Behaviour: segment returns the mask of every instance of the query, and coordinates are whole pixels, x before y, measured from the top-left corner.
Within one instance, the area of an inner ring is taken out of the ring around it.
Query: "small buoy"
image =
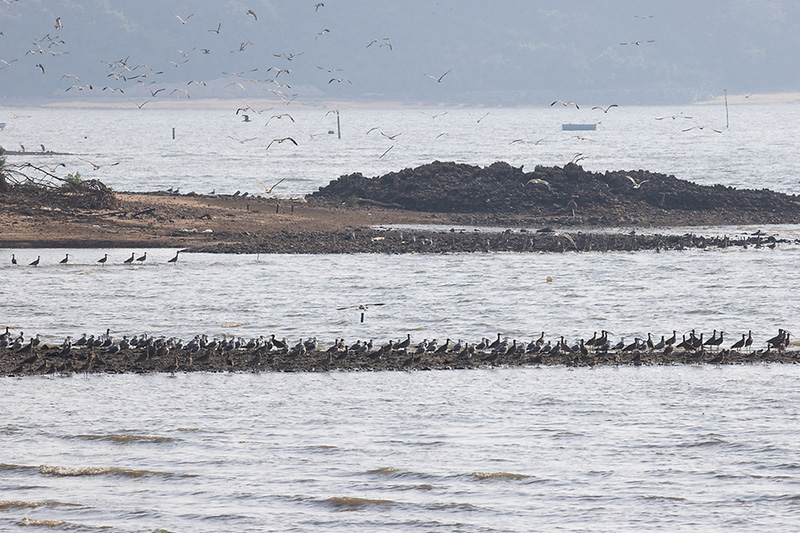
[[[553,277],[548,275],[546,278],[546,281],[549,282],[553,282]]]

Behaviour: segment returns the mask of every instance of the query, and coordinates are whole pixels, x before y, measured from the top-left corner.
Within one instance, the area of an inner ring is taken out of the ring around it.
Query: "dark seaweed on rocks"
[[[721,185],[705,186],[671,176],[641,170],[635,171],[589,172],[573,162],[561,167],[537,167],[532,173],[500,161],[487,167],[436,161],[416,168],[408,168],[369,179],[358,173],[343,176],[311,195],[308,199],[346,202],[355,198],[362,202],[392,205],[414,211],[465,213],[522,213],[534,215],[547,215],[569,211],[598,214],[610,211],[684,210],[693,211],[724,210],[768,212],[785,215],[800,214],[800,199],[796,196],[766,190],[741,190]]]

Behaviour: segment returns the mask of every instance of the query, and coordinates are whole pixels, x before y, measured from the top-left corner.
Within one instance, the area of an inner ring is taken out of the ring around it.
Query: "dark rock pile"
[[[567,213],[580,216],[606,217],[612,221],[621,217],[646,217],[649,213],[682,212],[719,212],[733,217],[737,213],[757,213],[771,220],[778,218],[785,222],[800,221],[800,197],[766,190],[741,190],[721,185],[705,186],[671,176],[640,170],[636,171],[590,172],[573,163],[560,167],[538,167],[532,172],[500,162],[485,167],[436,161],[416,168],[410,168],[369,179],[359,173],[343,176],[308,197],[312,200],[374,204],[418,211],[449,213],[518,213],[542,216],[549,216]]]

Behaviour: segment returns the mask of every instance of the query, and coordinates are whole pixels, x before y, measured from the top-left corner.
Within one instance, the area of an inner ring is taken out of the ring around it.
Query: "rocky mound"
[[[416,168],[410,168],[369,179],[359,173],[343,176],[311,195],[309,199],[352,203],[356,201],[390,205],[409,210],[446,213],[514,213],[546,216],[565,213],[601,216],[609,212],[626,212],[633,215],[649,211],[713,211],[771,213],[787,220],[800,218],[800,197],[766,190],[741,190],[721,185],[703,186],[671,176],[639,170],[598,173],[586,171],[581,166],[571,163],[563,167],[537,167],[532,173],[500,161],[486,167],[436,161]]]

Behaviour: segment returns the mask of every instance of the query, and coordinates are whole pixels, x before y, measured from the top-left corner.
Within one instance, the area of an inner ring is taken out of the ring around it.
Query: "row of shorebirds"
[[[493,342],[486,338],[477,343],[468,343],[460,340],[454,343],[449,339],[440,345],[435,338],[412,345],[410,333],[405,339],[376,347],[372,341],[347,344],[344,339],[339,339],[323,350],[316,337],[291,343],[284,339],[260,336],[248,339],[224,334],[222,339],[199,334],[187,343],[177,338],[155,337],[144,334],[115,340],[108,329],[104,335],[84,335],[75,341],[69,335],[60,346],[49,346],[59,350],[59,355],[68,356],[73,349],[86,348],[113,354],[128,350],[144,350],[146,357],[164,357],[172,351],[186,351],[190,354],[229,352],[238,350],[301,356],[311,352],[345,353],[422,354],[460,354],[489,353],[499,355],[561,355],[618,352],[662,352],[667,356],[677,349],[686,352],[702,352],[708,349],[723,350],[724,333],[715,331],[706,340],[702,332],[698,337],[693,330],[679,340],[674,330],[671,337],[662,336],[660,341],[654,342],[649,333],[647,339],[635,338],[633,342],[626,343],[624,338],[614,344],[608,337],[609,332],[603,331],[588,340],[580,339],[570,345],[563,336],[554,342],[545,339],[545,333],[529,342],[510,341],[499,334]],[[6,326],[6,332],[0,335],[0,347],[17,352],[33,352],[41,343],[39,334],[26,341],[23,331],[14,336]],[[780,328],[778,334],[766,341],[766,349],[784,350],[789,345],[791,333]],[[734,351],[751,350],[753,345],[752,332],[748,332],[726,350]]]
[[[143,264],[147,259],[147,253],[146,250],[143,254],[137,257],[135,252],[132,252],[130,257],[122,261],[122,264]],[[97,264],[105,265],[110,260],[107,253],[96,261]],[[58,262],[60,264],[70,264],[70,257],[69,253],[66,253],[64,258]],[[37,256],[37,258],[29,263],[28,266],[39,266],[41,261],[41,256]],[[179,249],[173,257],[166,262],[170,263],[176,263],[178,260],[180,251]],[[15,254],[12,254],[11,261],[11,265],[19,265],[20,263]]]

